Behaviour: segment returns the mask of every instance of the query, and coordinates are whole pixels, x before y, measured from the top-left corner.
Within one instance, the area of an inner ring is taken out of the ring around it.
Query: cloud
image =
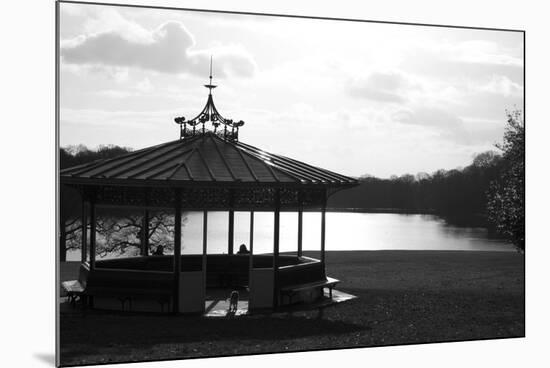
[[[407,126],[415,126],[424,129],[428,134],[433,136],[455,144],[455,149],[459,149],[459,147],[477,147],[477,151],[490,148],[493,144],[501,139],[503,133],[504,127],[502,120],[494,119],[483,119],[476,117],[468,117],[460,116],[439,108],[418,107],[411,109],[403,109],[393,114],[392,120]],[[425,138],[425,143],[429,140]]]
[[[368,99],[380,102],[384,102],[403,103],[407,101],[406,92],[417,87],[402,74],[395,72],[372,72],[366,79],[353,81],[348,84],[348,91],[351,96]]]
[[[131,97],[141,96],[149,94],[154,91],[156,95],[158,94],[153,85],[150,81],[149,78],[145,78],[133,86],[129,86],[124,89],[111,89],[101,90],[94,92],[95,95],[100,96],[111,98],[119,98],[121,99]]]
[[[428,76],[442,80],[451,80],[455,81],[485,79],[493,75],[503,75],[518,84],[523,85],[523,65],[522,54],[516,50],[511,51],[494,42],[481,40],[471,40],[457,43],[429,43],[407,50],[404,55],[406,62],[403,67],[408,71]]]
[[[136,88],[139,91],[144,93],[149,92],[153,90],[153,86],[149,79],[150,78],[145,78],[145,79],[137,83]]]
[[[468,40],[455,45],[447,50],[448,53],[451,58],[458,61],[463,62],[479,64],[502,65],[506,65],[520,67],[524,66],[521,58],[505,53],[497,43],[485,40]]]
[[[216,73],[216,77],[222,78],[229,74],[244,77],[251,77],[255,71],[255,64],[251,57],[237,48],[233,49],[207,50],[194,50],[195,41],[192,35],[181,22],[170,21],[163,24],[146,35],[141,32],[123,32],[130,27],[124,27],[120,30],[113,30],[101,33],[82,35],[70,40],[65,40],[62,44],[61,53],[63,62],[72,64],[113,67],[130,67],[172,74],[195,74],[204,76],[208,69],[210,55],[214,53]],[[130,38],[128,34],[135,35]]]
[[[493,75],[488,83],[479,86],[479,91],[491,93],[508,97],[512,96],[517,97],[522,97],[523,91],[523,87],[519,84],[512,81],[506,76]]]
[[[441,109],[424,107],[420,107],[415,109],[404,109],[396,112],[393,116],[394,121],[408,125],[413,125],[423,127],[435,133],[442,138],[461,144],[467,144],[472,143],[474,136],[471,131],[466,129],[464,122],[460,117]]]
[[[105,97],[110,98],[125,98],[133,96],[136,96],[136,94],[137,93],[128,91],[118,90],[108,89],[110,90],[104,90],[96,92],[95,93],[96,95]]]

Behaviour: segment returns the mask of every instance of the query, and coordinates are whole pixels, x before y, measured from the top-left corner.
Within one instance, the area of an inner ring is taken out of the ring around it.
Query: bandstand
[[[272,154],[239,141],[239,130],[245,123],[223,118],[214,105],[212,91],[215,87],[210,74],[209,92],[205,108],[193,119],[174,118],[180,129],[180,139],[135,151],[112,159],[102,160],[61,170],[60,183],[78,189],[83,200],[82,212],[83,224],[89,223],[89,237],[85,226],[82,232],[82,255],[79,279],[68,286],[75,292],[87,297],[93,306],[99,308],[182,313],[204,313],[206,289],[210,287],[245,288],[249,291],[249,310],[276,308],[292,303],[312,302],[323,296],[323,286],[333,287],[335,282],[325,274],[325,239],[327,198],[335,191],[356,185],[355,179],[276,154]],[[143,228],[149,228],[149,212],[158,209],[168,209],[174,213],[174,255],[150,255],[148,231],[142,231],[140,257],[96,260],[96,212],[98,207],[131,208],[142,212]],[[201,211],[203,215],[202,234],[202,254],[182,256],[182,212]],[[228,211],[227,254],[207,254],[209,211]],[[302,250],[303,212],[311,210],[321,212],[320,259],[305,257]],[[273,213],[273,241],[272,254],[254,254],[254,226],[255,212],[268,211]],[[280,211],[292,211],[298,214],[296,255],[280,254]],[[248,255],[236,254],[234,243],[235,211],[248,211],[250,221]]]

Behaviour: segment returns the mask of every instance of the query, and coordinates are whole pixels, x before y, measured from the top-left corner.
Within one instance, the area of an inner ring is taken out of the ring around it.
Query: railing
[[[280,288],[291,285],[309,283],[326,279],[325,278],[325,272],[323,263],[318,260],[312,258],[302,257],[307,259],[310,262],[280,267],[279,270],[278,279]]]
[[[180,139],[184,139],[204,135],[208,133],[210,134],[214,134],[219,137],[223,139],[234,141],[238,141],[239,130],[237,126],[235,129],[217,129],[213,130],[202,127],[196,127],[190,128],[182,126],[180,132]]]
[[[112,281],[113,286],[118,283],[127,284],[134,284],[133,280],[142,280],[137,282],[148,284],[148,280],[170,280],[173,273],[173,256],[169,255],[159,256],[135,257],[121,259],[97,260],[95,269],[87,277],[97,281],[92,281],[93,284],[103,284]],[[249,255],[234,255],[221,254],[217,255],[207,255],[206,270],[207,286],[247,286],[249,281],[249,270],[250,260]],[[292,284],[311,282],[324,279],[324,268],[320,261],[312,258],[289,255],[279,255],[279,278],[281,287]],[[181,272],[202,271],[202,255],[182,255]],[[273,255],[268,254],[264,255],[254,255],[254,268],[272,268],[273,262]]]

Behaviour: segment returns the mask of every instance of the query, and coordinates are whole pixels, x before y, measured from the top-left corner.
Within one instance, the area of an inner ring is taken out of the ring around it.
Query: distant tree
[[[415,182],[415,178],[413,175],[409,174],[405,174],[401,176],[397,179],[397,180],[401,182],[410,184],[414,182]]]
[[[488,198],[488,212],[489,220],[494,223],[498,232],[504,235],[521,251],[525,250],[524,187],[525,161],[525,145],[524,124],[521,111],[517,111],[507,112],[507,126],[504,135],[503,142],[496,145],[502,152],[502,156],[503,166],[499,178],[491,183]]]
[[[424,172],[418,172],[415,177],[416,181],[421,182],[419,181],[428,180],[430,179],[430,175],[428,173]]]
[[[474,167],[485,168],[497,165],[501,158],[501,155],[497,152],[490,150],[492,151],[485,151],[487,152],[480,153],[474,156],[473,165]]]
[[[370,174],[367,173],[362,175],[358,178],[359,180],[373,178],[374,176]]]
[[[133,150],[127,147],[122,147],[114,145],[100,145],[96,150],[92,150],[81,144],[79,145],[71,145],[60,149],[60,168],[62,169],[70,167],[95,161],[101,159],[107,159],[131,152]]]

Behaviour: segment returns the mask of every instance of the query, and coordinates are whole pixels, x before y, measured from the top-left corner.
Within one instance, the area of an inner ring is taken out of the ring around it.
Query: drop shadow
[[[33,356],[36,359],[51,366],[55,366],[55,354],[47,353],[34,353]]]

